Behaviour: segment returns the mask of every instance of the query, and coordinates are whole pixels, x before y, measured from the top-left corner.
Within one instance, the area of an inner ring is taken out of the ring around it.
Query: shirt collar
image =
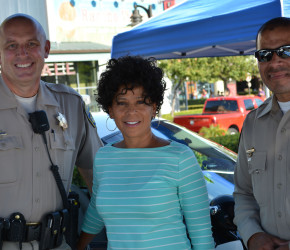
[[[37,102],[37,107],[40,106],[46,106],[44,105],[50,106],[54,106],[59,107],[59,103],[58,103],[56,98],[52,91],[49,88],[47,83],[43,81],[40,81],[40,85],[38,93]]]
[[[48,83],[41,81],[40,80],[40,84],[36,102],[37,110],[41,107],[48,106],[54,106],[59,107],[59,103],[58,103],[56,98],[52,91],[48,88]],[[4,82],[4,81],[1,75],[0,78],[0,98],[1,102],[0,109],[16,108],[18,105],[18,103],[14,95]]]
[[[271,113],[273,115],[279,114],[280,116],[282,113],[282,112],[277,101],[277,99],[275,95],[272,95],[271,97],[264,101],[264,102],[257,110],[257,118],[259,118],[269,113]]]

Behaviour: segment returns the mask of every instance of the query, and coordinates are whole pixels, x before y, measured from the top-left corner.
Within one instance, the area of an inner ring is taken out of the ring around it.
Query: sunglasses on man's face
[[[276,49],[265,49],[257,50],[254,55],[256,55],[255,56],[259,62],[267,62],[271,61],[271,60],[273,56],[274,52],[280,57],[285,59],[290,57],[290,45],[284,45],[286,46],[282,46]]]

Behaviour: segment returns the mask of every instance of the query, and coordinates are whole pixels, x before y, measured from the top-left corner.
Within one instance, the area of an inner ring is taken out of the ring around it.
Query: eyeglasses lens
[[[258,52],[260,53],[258,54],[259,56],[258,58],[260,62],[267,62],[271,60],[273,56],[273,53],[275,52],[271,51],[263,50]]]
[[[273,56],[274,52],[276,52],[278,56],[285,59],[286,58],[290,57],[290,46],[283,46],[275,50],[260,50],[255,52],[255,56],[258,60],[260,62],[267,62],[271,61],[271,60]]]
[[[287,46],[287,47],[280,48],[277,52],[278,56],[280,56],[282,58],[286,58],[290,57],[290,47]]]

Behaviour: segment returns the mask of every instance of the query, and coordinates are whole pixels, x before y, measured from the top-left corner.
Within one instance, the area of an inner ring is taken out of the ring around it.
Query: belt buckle
[[[27,221],[26,226],[36,226],[41,224],[38,222],[28,222]]]

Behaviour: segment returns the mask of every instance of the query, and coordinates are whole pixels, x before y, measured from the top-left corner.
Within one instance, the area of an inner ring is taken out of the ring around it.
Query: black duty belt
[[[39,240],[40,238],[41,223],[27,223],[25,220],[24,216],[20,213],[14,213],[9,217],[11,218],[7,219],[0,218],[0,225],[2,240],[5,241],[18,241],[27,242],[35,240]]]
[[[0,218],[0,250],[2,247],[3,241],[8,241],[19,242],[19,243],[20,250],[22,246],[22,242],[27,242],[36,240],[38,241],[40,240],[41,228],[41,224],[39,223],[26,223],[24,216],[20,213],[13,213],[10,217],[9,219]]]
[[[69,216],[67,208],[63,210],[47,214],[41,223],[27,223],[24,217],[21,213],[14,213],[7,219],[0,218],[0,250],[2,249],[3,240],[4,241],[19,242],[19,248],[22,249],[22,242],[39,241],[39,249],[49,249],[54,248],[61,245],[63,237],[68,225]]]

